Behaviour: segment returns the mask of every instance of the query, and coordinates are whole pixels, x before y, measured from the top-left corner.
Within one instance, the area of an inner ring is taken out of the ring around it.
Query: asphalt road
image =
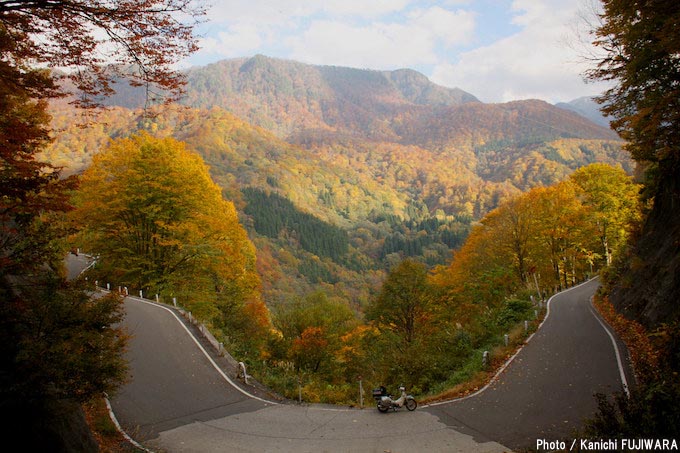
[[[584,419],[596,411],[595,393],[610,393],[623,390],[621,373],[612,340],[597,316],[590,302],[590,298],[599,285],[596,280],[554,296],[550,303],[549,315],[542,326],[497,380],[484,391],[472,397],[432,407],[428,410],[452,428],[495,440],[514,449],[536,447],[536,439],[555,440],[572,437]],[[625,347],[617,341],[621,357],[622,370],[629,385],[634,381],[625,353]]]
[[[266,404],[236,391],[218,372],[174,313],[156,305],[128,298],[126,302],[126,315],[125,328],[133,339],[127,355],[131,371],[129,383],[122,388],[111,401],[118,420],[127,427],[126,431],[135,439],[144,441],[158,436],[160,432],[198,421],[206,421],[234,414],[239,414],[263,408]]]
[[[66,275],[67,279],[72,280],[76,279],[80,274],[92,264],[92,258],[84,254],[80,254],[76,255],[70,252],[66,257],[64,262],[66,270]]]
[[[598,283],[592,282],[557,296],[551,301],[549,317],[536,335],[487,389],[472,397],[416,410],[382,414],[372,408],[362,410],[270,403],[249,397],[228,382],[199,348],[182,323],[168,309],[131,299],[126,300],[127,315],[125,325],[133,337],[128,355],[131,365],[131,379],[112,400],[113,409],[120,423],[131,436],[153,450],[172,452],[263,451],[356,451],[397,452],[420,451],[500,452],[535,446],[537,437],[552,440],[570,436],[584,417],[593,414],[595,407],[594,393],[621,390],[621,378],[612,341],[592,310],[589,300]],[[246,392],[256,393],[255,389],[245,388]]]
[[[315,452],[322,451],[396,451],[437,451],[444,448],[448,451],[501,453],[509,449],[492,441],[475,439],[471,436],[451,429],[430,413],[423,411],[382,414],[372,408],[363,410],[324,407],[320,405],[302,406],[278,401],[264,402],[268,397],[252,387],[242,386],[244,391],[262,399],[251,398],[230,384],[216,369],[213,362],[230,374],[229,365],[212,355],[208,358],[188,333],[184,322],[178,319],[170,309],[127,297],[125,327],[133,337],[127,354],[131,367],[130,381],[111,400],[113,410],[119,422],[132,438],[153,450],[170,452],[275,451]]]

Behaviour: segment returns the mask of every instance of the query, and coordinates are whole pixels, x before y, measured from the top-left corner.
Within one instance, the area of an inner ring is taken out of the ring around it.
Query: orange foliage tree
[[[301,333],[300,337],[294,339],[291,350],[291,354],[298,367],[310,370],[314,372],[318,371],[321,364],[324,359],[328,358],[328,354],[327,350],[329,343],[322,327],[308,327]]]
[[[175,296],[196,315],[221,327],[237,327],[242,340],[257,340],[252,328],[264,329],[269,324],[267,311],[260,299],[259,279],[255,267],[255,251],[239,221],[233,204],[223,199],[221,189],[211,180],[207,167],[198,155],[186,149],[184,144],[171,138],[157,139],[144,132],[131,138],[115,140],[107,150],[95,156],[92,166],[82,175],[75,218],[83,224],[82,239],[87,248],[101,257],[100,273],[116,283],[169,297]]]
[[[439,269],[433,280],[457,304],[470,304],[472,300],[484,300],[486,304],[493,304],[522,288],[529,288],[537,282],[545,289],[572,284],[575,280],[591,274],[596,266],[609,264],[611,254],[624,244],[629,225],[640,218],[639,187],[621,169],[602,164],[593,164],[577,171],[567,180],[546,188],[539,187],[505,202],[487,215],[474,227],[462,248],[456,252],[450,265]]]

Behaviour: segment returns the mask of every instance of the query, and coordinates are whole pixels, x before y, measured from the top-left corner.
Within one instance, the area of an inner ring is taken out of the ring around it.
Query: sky
[[[554,103],[599,94],[606,88],[602,83],[584,82],[583,72],[593,64],[585,57],[591,54],[589,27],[582,17],[592,14],[593,0],[214,0],[206,23],[199,28],[200,50],[184,63],[188,66],[203,65],[229,58],[249,57],[258,54],[312,64],[383,70],[409,68],[421,72],[437,84],[463,89],[484,102],[507,102],[512,100],[536,98]]]

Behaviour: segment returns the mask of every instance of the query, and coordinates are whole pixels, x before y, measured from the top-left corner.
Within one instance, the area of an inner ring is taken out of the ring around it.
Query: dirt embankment
[[[669,324],[680,321],[680,182],[675,174],[666,172],[667,177],[660,181],[657,189],[653,207],[643,227],[641,236],[635,246],[632,257],[618,285],[613,288],[610,298],[616,309],[627,317],[638,321],[651,330],[663,324]]]

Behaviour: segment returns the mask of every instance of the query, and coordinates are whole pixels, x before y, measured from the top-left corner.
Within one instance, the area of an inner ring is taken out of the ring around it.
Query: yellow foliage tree
[[[604,256],[607,265],[611,264],[612,258],[627,241],[631,223],[635,224],[641,220],[641,214],[640,193],[642,186],[636,183],[620,168],[599,163],[595,163],[577,170],[572,174],[571,179],[579,188],[582,203],[590,209],[589,221],[595,225],[597,230],[596,235],[600,242],[599,252]]]
[[[221,189],[212,181],[207,167],[198,155],[188,150],[184,144],[172,138],[157,139],[143,132],[134,136],[113,141],[107,149],[94,157],[92,165],[81,177],[81,186],[76,198],[79,208],[75,213],[76,219],[83,224],[82,237],[88,249],[100,256],[101,270],[111,281],[153,294],[176,297],[196,315],[221,327],[238,325],[242,331],[251,331],[245,325],[266,328],[269,323],[268,312],[260,300],[260,281],[255,269],[255,249],[240,224],[233,204],[223,199]]]
[[[612,255],[625,243],[629,226],[640,218],[639,188],[622,169],[604,164],[593,164],[576,171],[568,180],[545,188],[539,187],[505,202],[485,216],[472,230],[465,244],[456,252],[450,266],[439,269],[433,278],[434,283],[443,288],[447,299],[457,307],[458,315],[469,310],[480,298],[487,305],[492,305],[522,287],[529,287],[538,281],[543,288],[568,286],[577,279],[591,274],[597,264],[610,264]]]

